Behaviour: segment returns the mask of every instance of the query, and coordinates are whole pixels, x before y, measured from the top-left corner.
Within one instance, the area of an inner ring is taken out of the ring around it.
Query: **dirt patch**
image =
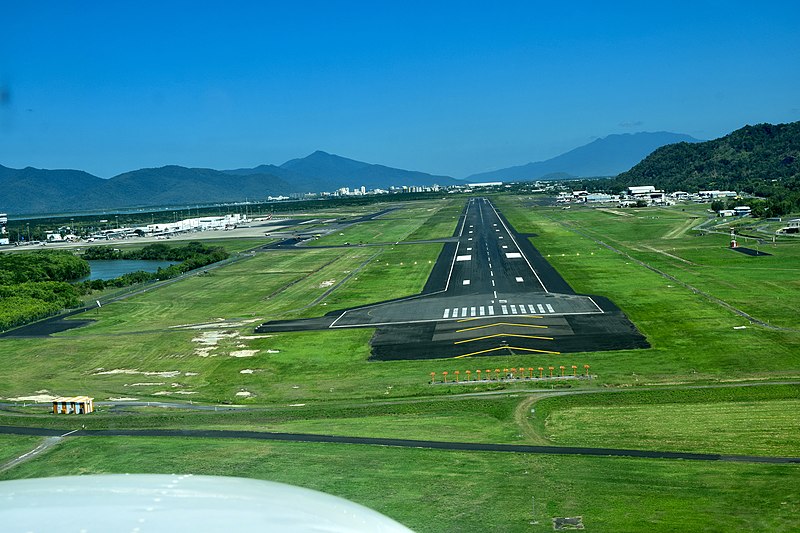
[[[332,280],[327,280],[320,283],[319,288],[328,288],[332,286],[336,283],[336,279],[330,279]]]
[[[239,351],[234,351],[229,354],[232,357],[242,358],[245,357],[252,357],[256,355],[260,350],[237,350]]]
[[[106,371],[104,370],[96,372],[91,375],[114,375],[118,374],[133,375],[157,376],[160,377],[169,378],[176,377],[182,373],[179,371],[141,371],[133,369],[114,369]]]
[[[50,402],[59,396],[48,394],[35,394],[35,395],[12,397],[7,398],[7,400],[17,402],[44,402]]]
[[[114,402],[121,401],[134,401],[138,400],[138,398],[128,397],[116,397],[112,398],[108,398],[108,401],[116,401]]]
[[[184,395],[190,395],[197,394],[197,392],[193,391],[159,391],[152,394],[158,396],[167,395],[177,394]]]
[[[209,331],[203,331],[198,337],[194,337],[192,341],[202,345],[194,350],[194,354],[201,357],[208,357],[215,355],[210,353],[216,349],[221,341],[227,339],[233,339],[239,336],[239,332],[226,332],[219,330],[213,330]]]
[[[235,396],[240,397],[251,397],[253,396],[251,392],[247,391],[242,391],[235,393]]]

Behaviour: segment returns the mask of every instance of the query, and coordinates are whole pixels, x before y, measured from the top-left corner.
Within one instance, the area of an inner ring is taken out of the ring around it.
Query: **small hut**
[[[85,414],[93,412],[93,398],[86,396],[77,396],[75,397],[65,397],[53,399],[53,414]]]

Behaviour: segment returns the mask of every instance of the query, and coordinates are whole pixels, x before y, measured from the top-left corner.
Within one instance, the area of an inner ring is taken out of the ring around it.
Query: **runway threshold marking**
[[[454,346],[455,345],[478,341],[498,337],[510,337],[525,338],[541,340],[548,340],[552,341],[555,338],[550,337],[527,335],[520,334],[502,333],[498,333],[496,334],[488,335],[454,342]]]
[[[501,346],[495,348],[473,352],[453,357],[456,358],[463,358],[490,352],[509,349],[510,350],[516,350],[556,355],[560,355],[562,352],[555,351],[541,350],[525,348],[505,346]]]
[[[498,322],[495,323],[456,330],[457,333],[474,330],[487,328],[501,326],[513,326],[535,328],[544,329],[548,329],[548,326],[541,325],[527,324],[514,323],[506,322]]]

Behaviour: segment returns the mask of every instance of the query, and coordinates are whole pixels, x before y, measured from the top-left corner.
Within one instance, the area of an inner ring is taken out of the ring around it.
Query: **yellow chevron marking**
[[[478,326],[456,330],[457,333],[484,328],[506,325],[507,326],[513,326],[535,328],[547,329],[548,326],[529,324],[525,324],[504,322],[498,322],[496,323]]]
[[[454,342],[455,345],[460,344],[482,340],[497,337],[514,337],[535,339],[544,340],[553,340],[553,337],[548,337],[527,335],[515,334],[501,333],[479,337]]]
[[[560,355],[561,352],[555,351],[541,350],[525,348],[517,347],[498,347],[490,349],[464,354],[453,358],[463,358],[471,356],[505,349],[525,351],[529,352],[542,353],[556,355]]]

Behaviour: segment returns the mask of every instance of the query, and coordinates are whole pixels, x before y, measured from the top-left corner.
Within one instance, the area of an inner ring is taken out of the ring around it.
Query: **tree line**
[[[88,263],[79,257],[64,251],[38,251],[31,253],[10,253],[0,254],[0,329],[5,330],[25,324],[54,314],[65,308],[75,307],[81,305],[80,292],[71,282],[88,275],[90,270]]]
[[[55,314],[64,309],[79,307],[82,303],[81,297],[106,288],[121,287],[156,280],[170,279],[189,271],[226,259],[229,254],[221,247],[206,246],[199,242],[191,242],[184,246],[172,247],[159,243],[136,250],[122,252],[114,248],[99,246],[91,247],[80,257],[66,251],[43,251],[0,254],[0,331],[23,325]],[[110,280],[93,280],[77,281],[91,274],[88,259],[134,259],[176,261],[173,265],[151,273],[141,271],[129,273]]]
[[[87,260],[150,260],[173,261],[177,263],[165,268],[160,268],[155,272],[138,271],[125,274],[117,278],[106,280],[88,280],[79,284],[79,289],[85,294],[111,287],[123,287],[138,283],[174,278],[189,271],[221,261],[230,256],[222,247],[214,247],[205,245],[200,242],[194,241],[182,246],[171,246],[161,243],[151,244],[140,249],[128,250],[121,250],[106,246],[93,246],[86,249],[81,258]]]

